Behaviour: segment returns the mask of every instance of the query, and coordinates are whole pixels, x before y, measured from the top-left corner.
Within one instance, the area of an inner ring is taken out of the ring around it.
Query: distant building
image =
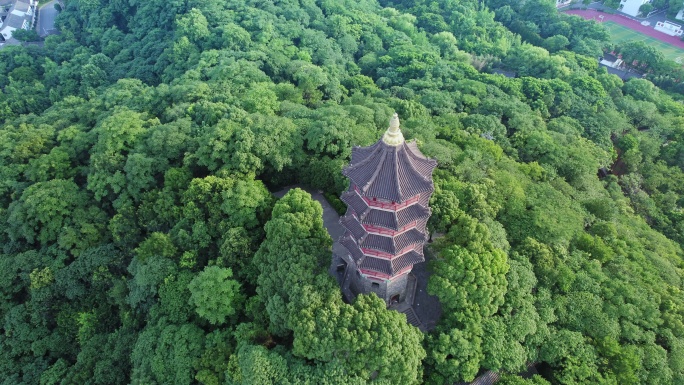
[[[635,17],[639,14],[639,9],[643,4],[651,2],[649,0],[622,0],[618,9],[621,12],[629,15]]]
[[[38,0],[16,0],[12,5],[5,19],[0,26],[0,33],[5,41],[12,39],[13,32],[18,29],[28,30],[32,28],[35,21]]]
[[[681,36],[684,32],[681,25],[677,24],[667,21],[661,22],[663,21],[658,21],[654,29],[661,32],[665,33],[671,36]]]
[[[679,20],[683,20],[684,22],[684,8],[683,8],[679,10],[679,11],[675,17],[675,19]]]
[[[341,258],[351,279],[351,290],[356,294],[374,292],[389,305],[406,301],[408,276],[414,265],[424,261],[423,247],[428,238],[426,224],[431,212],[428,204],[434,188],[432,174],[437,162],[427,158],[420,152],[415,141],[406,142],[400,130],[398,117],[395,113],[384,136],[370,147],[353,147],[350,165],[342,171],[350,180],[350,188],[340,197],[348,206],[346,215],[339,220],[347,232],[336,242],[343,247],[334,246],[332,250],[341,250],[337,256]]]
[[[643,75],[635,72],[631,72],[625,68],[625,64],[622,59],[612,55],[606,54],[603,58],[599,58],[599,65],[606,68],[608,73],[616,75],[620,77],[624,81],[628,80],[631,78],[638,78],[643,77]]]
[[[565,6],[570,5],[572,2],[572,0],[556,0],[556,6],[557,8],[561,8]]]
[[[615,56],[611,54],[604,54],[604,57],[600,58],[599,59],[599,64],[606,67],[613,68],[619,68],[624,67],[624,61],[620,58],[622,57]]]

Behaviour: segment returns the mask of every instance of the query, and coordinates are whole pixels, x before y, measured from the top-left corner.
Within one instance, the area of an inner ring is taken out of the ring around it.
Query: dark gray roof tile
[[[395,237],[394,236],[394,240],[396,251],[400,251],[406,247],[412,244],[421,243],[425,242],[426,238],[425,234],[422,233],[415,229],[412,229],[401,234]]]
[[[370,270],[376,271],[384,274],[391,275],[393,274],[392,269],[391,263],[389,260],[378,258],[371,257],[367,257],[360,263],[360,268]]]
[[[396,215],[392,212],[374,209],[369,209],[366,215],[362,218],[362,223],[369,225],[381,226],[389,229],[398,230],[398,226],[397,219]]]
[[[426,235],[415,229],[412,229],[394,237],[383,236],[370,233],[360,241],[360,247],[381,251],[392,254],[399,252],[411,244],[422,243],[426,240]]]
[[[368,206],[364,200],[364,199],[359,196],[355,191],[347,191],[341,195],[341,200],[345,203],[355,211],[357,215],[362,216],[368,208]]]
[[[384,210],[380,210],[367,205],[365,201],[359,195],[352,191],[348,191],[343,194],[341,198],[358,216],[362,224],[378,226],[394,230],[398,230],[401,228],[414,221],[427,220],[431,213],[429,209],[418,204],[414,204],[394,212]]]
[[[410,223],[424,218],[426,219],[430,216],[431,212],[429,209],[417,204],[412,205],[400,210],[396,213],[397,221],[397,226],[400,228]]]
[[[410,266],[424,261],[423,256],[413,251],[410,252],[391,260],[366,256],[360,264],[361,268],[375,271],[389,275],[393,275]]]
[[[389,253],[394,253],[395,251],[394,242],[393,244],[392,238],[373,234],[368,234],[360,243],[361,246],[365,248],[381,251]]]
[[[400,256],[395,258],[391,261],[393,273],[394,274],[399,272],[407,267],[424,261],[424,256],[414,251],[409,252],[404,254]]]
[[[402,202],[418,194],[433,191],[432,172],[436,166],[436,162],[422,155],[415,144],[405,142],[397,146],[390,146],[379,140],[375,145],[364,148],[354,148],[352,152],[352,162],[343,170],[343,174],[349,177],[353,183],[357,185],[364,195],[370,196],[397,202]]]
[[[346,215],[340,218],[340,223],[358,240],[363,238],[367,233],[363,227],[356,218],[350,215]]]
[[[360,161],[366,158],[374,151],[375,151],[380,144],[380,140],[373,145],[366,147],[354,146],[352,149],[351,161],[350,164],[355,165]]]
[[[358,246],[356,242],[352,239],[350,234],[341,238],[340,242],[349,252],[353,260],[358,263],[359,260],[365,258],[363,253]]]

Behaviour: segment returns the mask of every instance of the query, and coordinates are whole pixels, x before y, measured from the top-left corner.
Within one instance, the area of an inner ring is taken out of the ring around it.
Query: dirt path
[[[657,31],[651,26],[644,26],[638,21],[622,15],[604,13],[593,10],[572,10],[565,12],[567,14],[576,15],[588,20],[599,20],[599,15],[603,16],[603,21],[612,21],[648,36],[652,37],[671,45],[684,49],[684,41],[680,40],[680,38],[675,36],[670,36],[664,33]]]

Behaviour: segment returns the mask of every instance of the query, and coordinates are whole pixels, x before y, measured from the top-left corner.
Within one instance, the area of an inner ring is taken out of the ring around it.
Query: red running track
[[[680,38],[675,36],[670,36],[664,33],[657,31],[653,28],[655,26],[643,26],[640,22],[623,15],[615,14],[610,14],[593,10],[572,10],[565,12],[567,14],[576,15],[589,20],[599,20],[598,16],[600,15],[604,16],[603,21],[612,21],[651,37],[655,38],[661,41],[680,48],[684,49],[684,41],[680,40]]]

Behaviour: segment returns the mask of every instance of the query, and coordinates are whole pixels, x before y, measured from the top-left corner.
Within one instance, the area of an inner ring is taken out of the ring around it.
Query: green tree
[[[428,360],[434,371],[430,376],[431,380],[436,382],[465,380],[470,382],[475,377],[484,357],[482,351],[483,321],[497,312],[499,306],[503,303],[507,285],[505,275],[509,267],[504,253],[496,249],[476,253],[455,245],[442,250],[433,268],[435,272],[431,277],[428,286],[429,293],[439,296],[445,314],[449,314],[439,333],[428,340],[429,352]]]
[[[50,181],[35,183],[24,190],[19,199],[11,204],[8,210],[8,226],[6,230],[11,239],[17,240],[22,239],[30,244],[39,243],[46,246],[56,241],[64,250],[73,250],[75,254],[104,239],[104,229],[103,225],[104,213],[94,205],[89,206],[90,201],[87,194],[79,189],[73,181],[55,179]]]
[[[154,121],[144,121],[145,115],[129,111],[120,111],[104,119],[94,130],[98,137],[97,142],[91,149],[90,168],[88,175],[88,189],[92,191],[98,201],[106,197],[112,201],[124,190],[127,184],[124,169],[126,162],[126,154],[131,151],[148,126],[153,125]],[[134,172],[132,165],[129,171]]]
[[[233,275],[231,269],[227,269],[216,266],[208,266],[189,283],[188,288],[191,293],[189,300],[190,304],[194,305],[197,313],[203,318],[207,319],[211,324],[221,324],[225,322],[227,318],[236,314],[239,309],[241,300],[240,289],[240,285],[237,281],[230,279]]]
[[[653,4],[649,3],[644,3],[646,4],[642,4],[639,8],[639,13],[644,16],[647,16],[654,8]]]
[[[327,270],[332,241],[323,226],[322,217],[322,209],[319,203],[312,200],[309,194],[299,189],[293,189],[277,202],[273,209],[272,216],[265,226],[266,238],[257,252],[253,261],[259,271],[257,282],[257,292],[269,316],[269,328],[275,335],[286,335],[291,328],[291,323],[298,322],[291,314],[288,304],[295,302],[295,296],[304,283],[315,286],[319,283],[321,291],[332,286],[328,279],[316,279]]]
[[[192,8],[185,14],[176,19],[176,33],[180,36],[185,36],[191,41],[196,43],[205,38],[209,37],[210,33],[207,20],[202,11],[196,8]]]
[[[227,382],[230,384],[248,384],[253,385],[284,384],[289,384],[288,377],[288,366],[286,360],[275,352],[268,350],[262,346],[244,345],[238,352],[237,357],[239,357],[237,364],[238,372]]]
[[[294,324],[293,354],[302,356],[308,359],[327,362],[334,361],[340,362],[346,371],[368,380],[372,379],[394,383],[414,384],[420,381],[420,364],[426,353],[421,346],[422,335],[419,330],[407,323],[404,315],[391,310],[387,310],[384,302],[373,294],[359,296],[352,306],[342,303],[338,293],[332,299],[306,293],[304,298],[300,300],[306,304],[296,317]]]
[[[197,365],[204,345],[205,333],[199,328],[193,324],[173,325],[167,323],[162,319],[150,324],[138,335],[130,357],[132,365],[131,378],[131,384],[163,384],[167,383],[182,384],[193,384]]]

